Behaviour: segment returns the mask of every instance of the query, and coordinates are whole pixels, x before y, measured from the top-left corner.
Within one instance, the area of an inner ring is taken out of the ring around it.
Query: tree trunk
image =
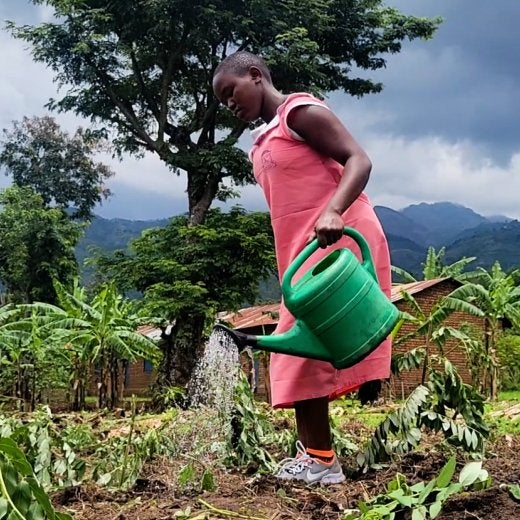
[[[202,337],[205,320],[205,316],[201,314],[192,315],[186,312],[178,317],[175,324],[167,338],[163,335],[164,341],[159,345],[163,352],[163,360],[159,370],[156,385],[155,393],[160,393],[165,389],[172,386],[185,387],[190,379],[202,349]]]
[[[496,322],[491,322],[490,325],[491,332],[490,339],[489,354],[491,363],[490,378],[490,384],[491,398],[494,402],[498,397],[498,392],[499,374],[498,369],[499,363],[497,358],[496,339],[497,333],[496,333],[498,325]]]
[[[489,360],[490,344],[490,339],[489,322],[488,318],[484,318],[484,345],[486,358],[484,362],[482,377],[482,381],[480,385],[481,391],[486,395],[489,390],[489,384],[490,372],[488,369]]]
[[[98,405],[100,409],[107,408],[110,404],[108,400],[108,394],[110,382],[110,377],[109,362],[106,354],[100,357],[100,378],[98,398]]]

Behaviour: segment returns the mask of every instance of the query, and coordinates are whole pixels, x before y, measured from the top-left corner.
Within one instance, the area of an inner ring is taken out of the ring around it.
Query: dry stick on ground
[[[232,511],[227,510],[219,509],[202,499],[199,499],[198,502],[208,509],[208,510],[212,512],[223,516],[227,516],[235,518],[240,518],[246,520],[269,520],[265,517],[257,517],[246,515]]]

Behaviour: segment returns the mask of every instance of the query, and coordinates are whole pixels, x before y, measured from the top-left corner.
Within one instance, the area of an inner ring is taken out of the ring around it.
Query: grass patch
[[[515,390],[511,391],[504,391],[499,393],[498,400],[501,401],[506,401],[515,403],[516,402],[520,402],[520,390]]]

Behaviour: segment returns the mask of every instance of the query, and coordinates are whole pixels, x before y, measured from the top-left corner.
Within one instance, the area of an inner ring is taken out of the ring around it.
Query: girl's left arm
[[[289,127],[305,139],[306,143],[318,152],[333,159],[344,167],[342,178],[315,226],[315,233],[321,248],[334,243],[342,237],[344,225],[342,215],[359,196],[367,184],[370,174],[372,165],[368,156],[333,112],[325,107],[314,105],[303,105],[290,111],[287,122]]]

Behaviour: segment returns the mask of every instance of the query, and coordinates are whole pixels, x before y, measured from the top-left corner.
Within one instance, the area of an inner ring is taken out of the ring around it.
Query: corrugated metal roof
[[[154,325],[142,325],[137,328],[137,332],[151,339],[160,339],[162,332],[160,328]],[[171,328],[171,325],[167,325],[166,331],[168,334]]]
[[[229,324],[234,328],[241,329],[256,327],[264,325],[276,325],[278,321],[279,303],[258,306],[241,309],[236,312],[224,313],[220,313],[218,316],[219,321],[225,322]]]
[[[398,301],[402,299],[401,291],[405,291],[411,294],[414,294],[422,291],[449,279],[450,278],[444,277],[446,278],[439,278],[428,280],[419,281],[406,284],[396,284],[392,286],[391,293],[391,301],[394,302]]]
[[[222,313],[218,315],[218,320],[228,323],[235,329],[245,329],[267,325],[276,325],[278,321],[278,316],[280,303],[244,308],[236,312]],[[402,299],[402,290],[411,294],[415,294],[449,279],[450,278],[438,278],[436,279],[421,281],[405,284],[397,284],[392,286],[391,295],[391,301],[394,303]]]

